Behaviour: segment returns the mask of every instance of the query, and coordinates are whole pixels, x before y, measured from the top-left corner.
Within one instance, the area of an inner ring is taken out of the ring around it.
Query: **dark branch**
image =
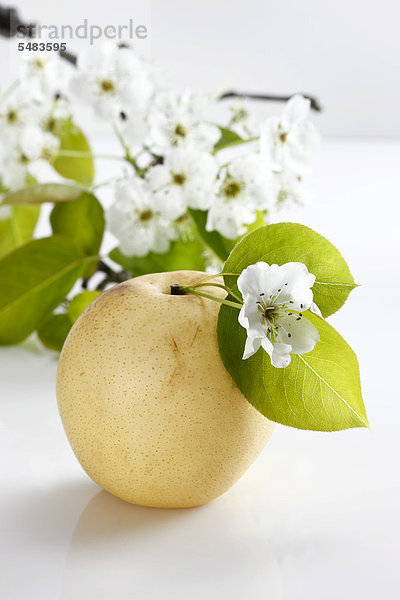
[[[78,60],[77,56],[69,52],[65,51],[60,51],[59,53],[62,58],[70,63],[74,66],[78,65],[77,64],[77,60]]]
[[[4,37],[14,37],[17,33],[19,27],[24,27],[24,25],[20,18],[16,9],[11,7],[4,7],[0,5],[0,35]],[[26,33],[28,34],[28,30]]]
[[[97,290],[104,290],[107,285],[111,283],[115,283],[117,284],[127,280],[133,277],[131,273],[124,269],[116,271],[102,260],[98,260],[96,273],[94,273],[88,278],[83,280],[81,285],[83,289],[88,289],[91,278],[97,273],[104,273],[105,276],[100,283],[96,287]]]
[[[101,259],[98,263],[97,269],[102,272],[109,276],[111,276],[115,275],[115,271],[108,265],[103,261]]]
[[[98,264],[97,271],[105,273],[105,278],[100,282],[96,288],[98,290],[103,290],[108,284],[113,283],[117,284],[127,280],[131,278],[132,274],[127,271],[128,270],[123,269],[120,271],[115,271],[108,265],[101,260],[100,260]]]
[[[230,90],[231,91],[226,92],[219,97],[219,100],[234,98],[252,99],[255,100],[268,101],[285,102],[289,100],[293,95],[270,95],[255,93],[247,93]],[[311,108],[318,112],[322,110],[322,108],[318,100],[314,97],[308,94],[302,94],[303,96],[311,101]]]

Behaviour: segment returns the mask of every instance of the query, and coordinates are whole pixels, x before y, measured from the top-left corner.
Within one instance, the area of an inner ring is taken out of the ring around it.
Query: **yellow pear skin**
[[[168,508],[192,507],[204,504],[226,492],[245,472],[263,448],[272,433],[273,425],[245,399],[223,366],[218,349],[216,331],[219,303],[192,295],[170,295],[170,284],[190,285],[205,277],[205,273],[192,270],[145,275],[122,283],[105,292],[86,309],[70,331],[60,357],[57,378],[58,407],[66,433],[77,458],[88,475],[99,485],[121,499],[139,505]],[[207,287],[207,292],[220,297],[225,297],[224,289]]]

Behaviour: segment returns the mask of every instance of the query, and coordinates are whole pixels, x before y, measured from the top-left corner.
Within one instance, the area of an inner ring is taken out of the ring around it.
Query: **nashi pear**
[[[89,476],[100,486],[122,499],[135,504],[164,508],[191,507],[204,504],[224,493],[242,476],[260,452],[272,433],[273,425],[248,402],[238,389],[223,365],[218,350],[216,331],[219,303],[192,295],[170,295],[170,284],[191,285],[204,277],[205,273],[193,271],[179,271],[146,275],[122,283],[105,292],[86,309],[70,331],[60,357],[57,379],[58,406],[66,433],[77,458]],[[226,294],[221,288],[206,288],[215,295],[222,297]]]

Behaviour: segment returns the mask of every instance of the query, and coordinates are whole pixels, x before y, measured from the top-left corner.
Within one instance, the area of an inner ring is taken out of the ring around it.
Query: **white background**
[[[382,0],[378,2],[323,0],[246,0],[204,0],[197,2],[182,0],[114,0],[110,3],[87,0],[70,0],[61,5],[50,0],[21,0],[17,3],[23,19],[44,24],[80,24],[85,17],[92,23],[101,25],[125,23],[129,18],[149,26],[149,40],[136,43],[137,50],[153,58],[157,65],[167,68],[172,82],[182,87],[196,87],[210,91],[225,86],[251,91],[288,94],[300,91],[312,93],[319,97],[325,109],[317,124],[324,133],[332,135],[400,136],[400,82],[399,73],[400,39],[398,28],[400,20],[400,4],[394,0]],[[0,82],[14,70],[15,45],[9,58],[6,42],[0,40],[1,63]],[[79,42],[68,44],[71,51],[82,47]]]
[[[331,321],[357,352],[360,362],[364,396],[372,431],[352,430],[334,434],[310,433],[279,427],[257,462],[231,491],[204,508],[184,511],[163,511],[130,506],[99,490],[81,470],[67,443],[57,414],[54,385],[57,357],[38,347],[32,338],[17,348],[0,348],[1,563],[0,596],[8,600],[73,600],[117,597],[122,600],[199,599],[338,600],[397,598],[400,584],[398,561],[400,550],[400,481],[398,459],[400,453],[398,372],[400,243],[399,239],[400,141],[374,138],[400,135],[398,63],[400,42],[397,33],[399,10],[397,3],[384,1],[372,7],[360,2],[206,2],[199,4],[173,1],[152,3],[151,44],[146,50],[159,65],[169,68],[174,83],[211,90],[224,83],[243,89],[282,93],[306,89],[318,95],[326,109],[317,124],[327,135],[315,162],[312,183],[318,197],[311,207],[290,213],[290,218],[311,226],[334,242],[346,258],[360,287],[354,291],[345,306]],[[70,2],[61,9],[66,21],[86,17],[106,23],[112,11],[112,22],[122,22],[129,14],[121,1],[102,6],[83,1]],[[41,0],[34,9],[30,2],[21,2],[26,18],[36,16],[43,22],[60,22],[60,7]],[[10,74],[13,57],[1,61],[2,76]],[[141,4],[146,19],[151,6]],[[2,42],[2,58],[8,46]]]

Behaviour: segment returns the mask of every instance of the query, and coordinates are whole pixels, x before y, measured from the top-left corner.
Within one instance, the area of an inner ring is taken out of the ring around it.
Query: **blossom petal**
[[[322,318],[322,314],[319,308],[314,301],[313,303],[312,301],[310,308],[311,312],[312,312],[318,316]]]
[[[266,330],[265,325],[262,324],[260,312],[258,308],[258,304],[252,298],[248,298],[244,303],[244,304],[240,311],[238,318],[240,325],[247,329],[248,335],[258,336],[263,337],[266,335]]]
[[[283,264],[279,269],[280,280],[277,279],[278,287],[275,291],[277,292],[277,301],[280,303],[289,303],[294,310],[306,310],[310,308],[313,298],[313,296],[311,288],[315,281],[315,276],[309,272],[307,268],[303,263],[297,262]]]
[[[249,358],[251,356],[257,352],[261,345],[262,341],[260,337],[256,337],[248,336],[246,340],[245,347],[242,359],[244,360]]]
[[[146,174],[146,179],[149,185],[149,189],[154,192],[165,186],[169,184],[170,178],[170,173],[168,168],[164,165],[157,165],[148,170]]]
[[[256,208],[240,201],[234,200],[230,202],[226,202],[221,196],[217,195],[214,200],[208,212],[208,216],[206,226],[206,231],[217,231],[226,238],[234,240],[246,232],[246,224],[250,224],[254,222],[256,218]]]
[[[271,344],[272,348],[272,353],[268,352],[268,344],[264,343],[263,339],[262,347],[270,354],[271,359],[271,363],[274,367],[279,368],[283,368],[287,367],[291,360],[290,353],[292,348],[290,344],[281,343],[277,342],[273,344]],[[265,339],[269,342],[267,338]]]
[[[171,220],[179,219],[186,211],[186,206],[181,188],[177,186],[174,187],[168,186],[153,194],[152,200],[152,204],[155,210],[159,212],[164,217]]]
[[[289,100],[286,104],[281,114],[281,123],[284,128],[289,128],[296,124],[300,123],[305,120],[308,116],[310,111],[311,101],[305,98],[301,94],[297,94],[292,97]]]
[[[303,354],[312,351],[320,338],[318,330],[315,327],[306,317],[300,317],[295,313],[291,315],[285,314],[280,320],[280,324],[278,336],[279,341],[289,343],[291,344],[291,352],[295,354]]]
[[[251,296],[255,299],[259,299],[260,294],[270,293],[272,292],[270,283],[271,277],[271,273],[270,266],[264,262],[258,262],[253,265],[251,265],[244,269],[238,278],[237,283],[239,290],[244,298]]]

